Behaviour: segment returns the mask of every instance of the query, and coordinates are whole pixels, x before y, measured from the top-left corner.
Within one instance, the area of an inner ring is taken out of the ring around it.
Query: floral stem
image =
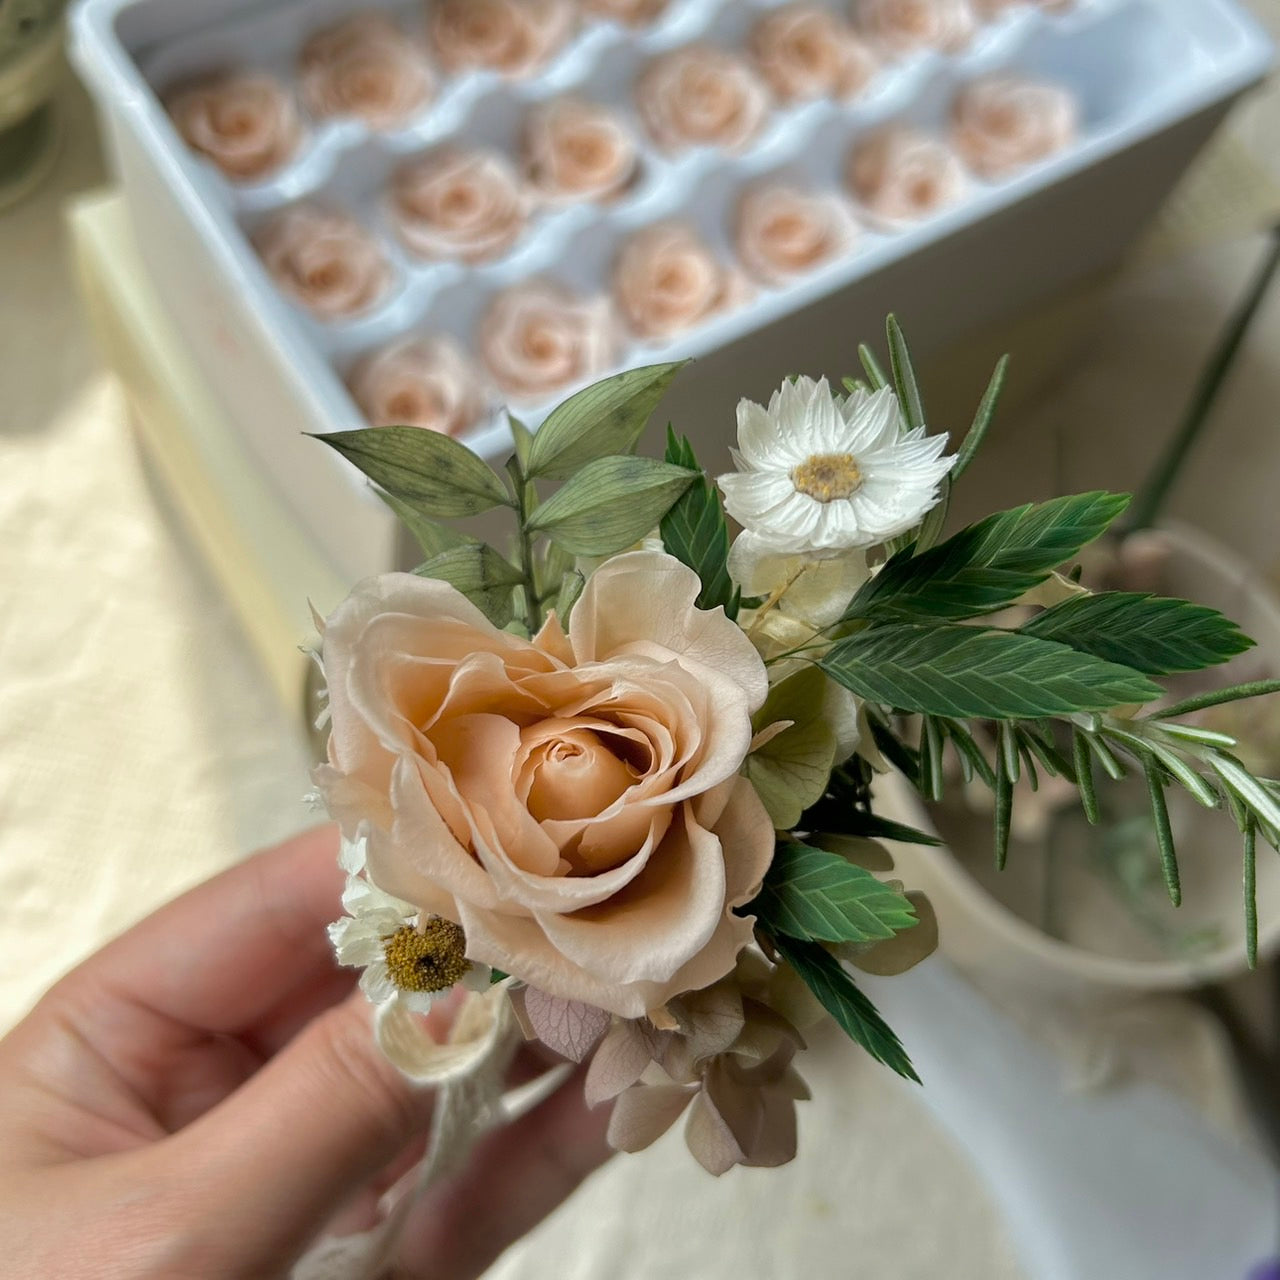
[[[766,616],[774,609],[785,594],[795,583],[807,567],[807,563],[802,565],[768,596],[765,601],[757,610],[747,631],[748,638],[753,639],[758,632]]]
[[[528,526],[528,519],[536,502],[536,494],[530,481],[526,478],[517,455],[513,454],[507,463],[507,469],[512,478],[516,501],[516,508],[519,525],[519,537],[518,541],[527,626],[531,634],[536,634],[542,625],[542,609],[536,582],[532,535]]]
[[[1213,706],[1258,696],[1263,696],[1280,692],[1280,680],[1271,679],[1251,682],[1197,695],[1158,710],[1150,718],[1167,720],[1177,718]]]

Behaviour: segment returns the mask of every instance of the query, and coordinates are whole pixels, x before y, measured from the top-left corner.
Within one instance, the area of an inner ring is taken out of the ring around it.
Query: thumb
[[[182,1192],[194,1192],[208,1221],[226,1229],[227,1242],[254,1275],[267,1264],[281,1265],[299,1255],[349,1197],[401,1152],[430,1122],[434,1092],[412,1085],[384,1056],[374,1040],[370,1004],[359,992],[315,1019],[235,1093],[165,1143],[181,1149]]]

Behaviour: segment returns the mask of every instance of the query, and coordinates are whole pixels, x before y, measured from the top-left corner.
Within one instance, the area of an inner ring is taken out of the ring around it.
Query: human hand
[[[421,1156],[433,1095],[410,1085],[382,1056],[371,1037],[369,1004],[354,989],[354,974],[334,967],[323,925],[339,916],[343,877],[336,864],[336,834],[324,827],[257,855],[172,902],[115,940],[60,981],[0,1044],[0,1276],[22,1277],[236,1280],[282,1276],[317,1235],[372,1226],[379,1196]],[[588,1112],[579,1073],[517,1122],[484,1137],[461,1175],[428,1193],[408,1217],[391,1274],[399,1280],[472,1278],[560,1202],[606,1155],[607,1110]]]

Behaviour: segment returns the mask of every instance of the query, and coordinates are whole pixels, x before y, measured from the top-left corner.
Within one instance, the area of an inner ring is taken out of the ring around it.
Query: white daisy
[[[743,525],[747,542],[738,555],[805,554],[823,556],[879,543],[913,527],[939,499],[938,486],[955,459],[940,456],[948,441],[945,435],[927,436],[923,427],[905,431],[894,392],[887,387],[874,393],[856,391],[847,397],[834,394],[826,381],[802,377],[784,384],[765,407],[743,399],[738,406],[738,450],[733,453],[738,472],[718,478],[728,512]]]
[[[460,983],[469,990],[486,990],[490,983],[490,967],[465,959],[465,934],[460,926],[443,918],[422,915],[416,907],[379,889],[365,878],[350,874],[341,901],[348,914],[327,929],[339,964],[364,968],[358,986],[375,1006],[396,1000],[415,1012],[425,1013],[438,998]],[[344,864],[357,864],[344,841]]]

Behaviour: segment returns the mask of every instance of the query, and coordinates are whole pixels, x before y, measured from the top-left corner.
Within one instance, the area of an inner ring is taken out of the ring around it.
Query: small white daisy
[[[350,875],[341,900],[347,915],[330,925],[328,931],[339,964],[364,968],[358,984],[367,998],[378,1007],[394,999],[415,1012],[425,1013],[434,1002],[459,983],[468,989],[482,991],[490,985],[490,967],[465,959],[465,934],[460,926],[441,917],[423,916],[415,906],[384,892],[360,875]]]
[[[738,406],[738,450],[733,453],[738,472],[718,478],[728,512],[744,527],[747,544],[738,554],[805,554],[823,556],[879,543],[913,527],[939,499],[938,486],[954,462],[954,457],[942,457],[946,435],[927,436],[923,427],[905,431],[895,394],[887,387],[873,393],[857,391],[847,397],[834,394],[826,381],[802,377],[784,384],[765,407],[743,399]]]

